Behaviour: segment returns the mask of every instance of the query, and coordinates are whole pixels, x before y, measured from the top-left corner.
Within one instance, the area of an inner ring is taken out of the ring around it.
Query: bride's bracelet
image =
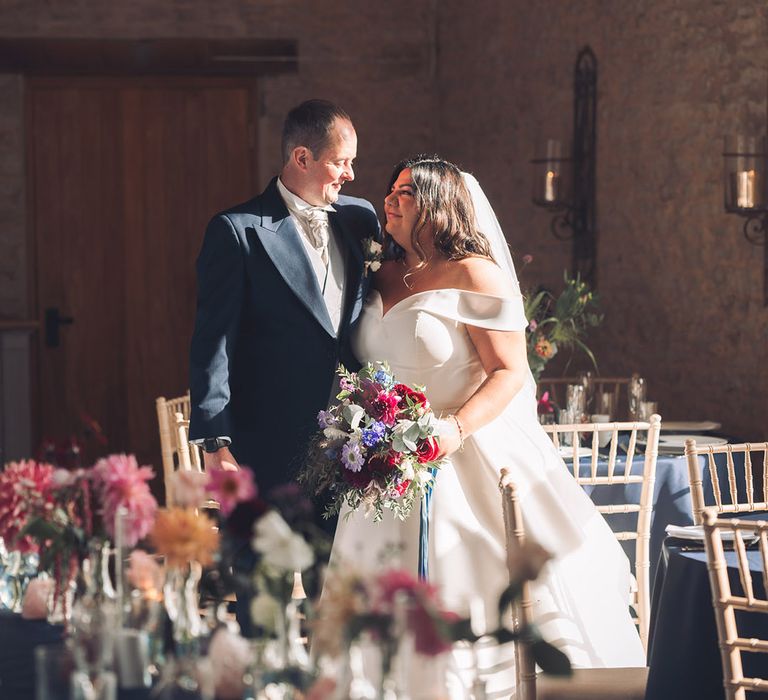
[[[458,430],[460,444],[459,445],[459,450],[464,450],[464,433],[462,425],[458,417],[454,414],[449,414],[446,418],[452,419],[455,423]]]

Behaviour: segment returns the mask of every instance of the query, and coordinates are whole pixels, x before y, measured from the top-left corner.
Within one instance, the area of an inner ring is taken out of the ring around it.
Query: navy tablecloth
[[[693,520],[687,463],[684,456],[659,455],[657,461],[653,500],[649,551],[650,567],[650,582],[655,580],[657,566],[666,534],[666,527],[670,524],[681,526],[692,525]],[[584,487],[597,505],[609,505],[621,503],[639,503],[642,485],[638,484],[619,484]],[[606,520],[614,532],[637,530],[637,513],[605,515]],[[705,501],[708,505],[714,503],[713,486],[704,457],[698,457],[699,467],[704,476],[703,483]],[[743,470],[743,455],[733,455],[736,471],[737,492],[744,501],[746,494]],[[724,494],[727,482],[726,455],[715,455],[718,475],[726,504],[731,501]],[[634,573],[635,541],[629,540],[621,543],[630,560]],[[641,475],[645,458],[640,455],[633,458],[631,469],[633,475]],[[580,463],[580,475],[587,476],[590,472],[590,458],[581,458]],[[598,462],[598,475],[607,476],[607,460],[601,458]],[[625,458],[618,455],[615,473],[623,473],[626,463]],[[567,469],[572,470],[571,461],[566,461]]]
[[[41,620],[23,620],[19,614],[0,612],[0,700],[33,700],[35,693],[34,649],[39,645],[63,645],[63,626],[51,625]],[[118,700],[149,700],[151,691],[144,689],[133,690],[119,689]],[[62,689],[62,700],[69,697],[66,687]]]
[[[724,696],[722,668],[711,591],[706,564],[706,556],[700,544],[668,538],[664,548],[653,590],[648,660],[650,669],[645,700],[721,700]],[[742,636],[768,638],[768,614],[736,612]],[[768,678],[768,654],[742,654],[745,675]],[[760,552],[748,552],[756,595],[765,596],[761,575]],[[734,552],[726,552],[730,581],[735,590],[741,590]],[[757,517],[766,518],[765,513]]]
[[[686,462],[684,456],[662,456],[657,459],[656,478],[654,489],[649,553],[650,557],[650,581],[654,580],[655,568],[658,561],[665,536],[665,529],[668,524],[685,526],[693,523],[689,483]],[[584,487],[596,505],[611,505],[621,503],[639,503],[642,485],[638,483],[593,486]],[[606,520],[614,532],[637,530],[637,513],[605,515]],[[622,545],[625,550],[634,570],[635,541],[622,541]],[[637,475],[642,473],[644,457],[636,456],[632,462],[631,473]],[[590,460],[585,458],[580,461],[580,474],[585,477],[589,474]],[[607,476],[607,460],[598,460],[598,475]],[[624,458],[619,455],[614,473],[623,473],[626,463]],[[571,464],[566,462],[568,469],[572,470]]]

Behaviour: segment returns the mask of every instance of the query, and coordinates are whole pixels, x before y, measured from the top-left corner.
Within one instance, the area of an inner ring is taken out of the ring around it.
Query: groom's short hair
[[[310,99],[293,108],[288,114],[283,125],[281,144],[281,150],[284,164],[288,161],[294,149],[300,146],[304,146],[310,149],[314,158],[317,159],[319,155],[328,144],[330,133],[337,118],[351,122],[349,115],[341,108],[329,101],[320,99]]]

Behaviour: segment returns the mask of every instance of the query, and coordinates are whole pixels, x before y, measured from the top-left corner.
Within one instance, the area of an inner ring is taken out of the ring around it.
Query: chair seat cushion
[[[644,700],[649,668],[643,667],[635,668],[613,668],[575,669],[570,677],[537,676],[537,700]]]

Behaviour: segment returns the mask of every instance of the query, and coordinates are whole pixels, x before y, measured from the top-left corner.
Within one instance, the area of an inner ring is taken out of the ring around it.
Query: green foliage
[[[565,349],[582,351],[597,369],[597,365],[594,355],[584,341],[590,329],[598,326],[603,321],[603,315],[600,311],[598,297],[579,276],[572,277],[566,272],[564,276],[565,287],[558,297],[546,289],[525,295],[525,314],[529,321],[527,333],[527,350],[529,365],[534,377],[538,381],[547,363],[560,351]]]

